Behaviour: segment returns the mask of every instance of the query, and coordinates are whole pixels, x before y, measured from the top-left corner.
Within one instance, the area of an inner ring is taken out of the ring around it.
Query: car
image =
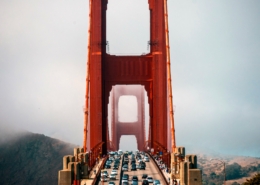
[[[138,164],[143,165],[146,167],[146,163],[142,161]]]
[[[101,177],[104,176],[108,176],[108,172],[105,170],[103,171],[101,171]]]
[[[114,165],[120,165],[120,163],[121,162],[118,161],[114,162]]]
[[[128,178],[124,176],[122,178],[122,184],[124,182],[128,182]]]
[[[149,162],[149,157],[145,157],[144,160],[145,162]]]
[[[108,153],[111,155],[114,155],[116,153],[112,151]]]
[[[126,179],[122,179],[121,183],[122,181],[122,184],[127,183],[128,183],[128,180]]]
[[[108,181],[108,180],[107,176],[101,176],[101,181],[104,182]]]
[[[132,178],[132,185],[138,185],[138,178],[135,174]]]
[[[143,160],[140,158],[138,158],[137,161],[139,163]]]
[[[150,176],[148,176],[146,180],[150,183],[153,183],[153,178]]]
[[[142,179],[145,179],[149,176],[147,174],[143,174],[142,177]]]
[[[112,161],[111,160],[107,160],[105,164],[106,165],[111,165]]]
[[[145,170],[145,165],[141,164],[140,163],[138,168],[141,169]]]
[[[132,171],[136,171],[137,170],[136,165],[132,165],[131,170]]]
[[[149,184],[148,180],[143,180],[142,183],[142,185],[149,185]]]
[[[115,159],[114,163],[120,163],[120,159]]]
[[[108,185],[115,185],[115,182],[109,182]]]
[[[127,182],[122,182],[122,185],[129,185],[129,183]]]
[[[125,177],[128,181],[129,179],[129,175],[127,174],[123,174],[122,178]]]
[[[153,183],[153,185],[160,185],[161,184],[159,180],[154,180]]]
[[[109,176],[110,180],[116,180],[116,175],[114,174],[112,174]]]
[[[124,165],[122,168],[122,171],[128,171],[128,165]]]
[[[138,178],[135,174],[132,178],[132,180],[137,181],[138,181]]]
[[[105,165],[104,169],[105,168],[106,169],[110,169],[111,167],[111,165]]]
[[[117,175],[118,174],[117,170],[112,170],[111,172],[111,176],[113,173],[113,175]]]
[[[114,165],[113,170],[118,170],[119,166],[118,165]]]
[[[137,165],[133,164],[131,170],[131,171],[135,171],[136,170],[136,166]]]

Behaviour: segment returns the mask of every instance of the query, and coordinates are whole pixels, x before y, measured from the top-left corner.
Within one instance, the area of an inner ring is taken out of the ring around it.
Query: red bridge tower
[[[108,0],[90,0],[90,20],[87,76],[86,99],[84,138],[84,149],[92,152],[100,148],[103,154],[107,152],[108,146],[108,122],[107,124],[109,95],[114,85],[140,85],[144,87],[147,93],[149,106],[149,118],[150,137],[149,145],[156,150],[171,151],[175,146],[174,126],[172,104],[169,49],[168,38],[168,24],[167,5],[166,0],[148,0],[150,13],[150,51],[147,55],[133,56],[123,56],[109,55],[106,51],[106,13]],[[171,140],[168,139],[169,131],[169,127],[171,130]],[[119,141],[117,136],[115,145],[117,146]],[[118,124],[118,129],[122,127],[123,124]],[[121,135],[127,129],[122,129]]]

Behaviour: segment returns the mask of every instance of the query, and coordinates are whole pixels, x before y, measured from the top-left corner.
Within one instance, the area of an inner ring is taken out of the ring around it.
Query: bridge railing
[[[96,175],[92,182],[92,185],[96,185],[98,183],[98,179],[100,178],[101,171],[104,167],[106,160],[107,162],[108,156],[107,154],[103,159],[103,160],[101,164],[98,169],[98,172],[97,170]]]
[[[148,151],[147,153],[150,157],[152,161],[153,159],[153,163],[154,162],[157,169],[160,173],[166,184],[169,184],[169,182],[166,178],[163,172],[162,171],[153,157]]]

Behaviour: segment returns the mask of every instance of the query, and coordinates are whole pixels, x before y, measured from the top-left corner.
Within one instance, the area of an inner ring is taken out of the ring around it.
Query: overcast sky
[[[168,5],[171,53],[172,80],[175,110],[176,141],[178,146],[186,146],[187,149],[200,147],[219,153],[241,155],[260,156],[260,61],[260,0],[168,0]],[[88,29],[88,0],[27,0],[23,1],[13,0],[0,0],[0,129],[19,128],[57,138],[75,144],[82,145],[83,131],[83,113],[85,89]],[[149,39],[149,16],[147,0],[109,0],[108,13],[108,29],[109,53],[118,53],[139,54],[147,52],[147,43]]]

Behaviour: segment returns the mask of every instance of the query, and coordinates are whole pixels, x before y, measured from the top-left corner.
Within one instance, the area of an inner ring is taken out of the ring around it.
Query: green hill
[[[19,134],[14,137],[10,137],[3,142],[3,138],[0,147],[0,184],[3,185],[31,184],[38,185],[56,185],[58,181],[58,172],[62,167],[62,159],[64,155],[73,154],[73,149],[75,145],[70,144],[39,134],[25,132]]]

